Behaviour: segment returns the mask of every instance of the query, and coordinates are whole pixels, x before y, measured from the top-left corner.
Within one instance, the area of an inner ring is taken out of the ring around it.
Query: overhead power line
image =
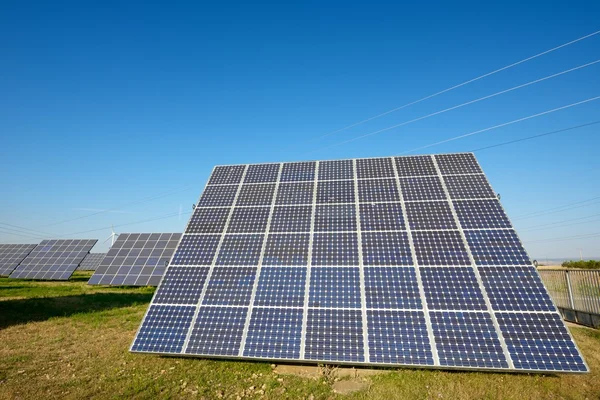
[[[595,204],[600,202],[600,197],[593,197],[593,198],[566,204],[559,206],[534,212],[523,214],[515,217],[513,220],[517,220],[526,219],[549,214],[556,213],[573,209],[578,208],[584,207]]]
[[[589,34],[542,52],[505,66],[461,83],[435,93],[392,109],[361,121],[352,124],[321,136],[315,139],[323,138],[349,129],[400,110],[451,91],[474,82],[490,76],[502,71],[509,69],[526,62],[547,54],[576,43],[599,34],[600,31],[596,31]]]
[[[401,155],[432,147],[478,134],[520,122],[566,109],[600,99],[600,96],[596,96],[585,100],[573,103],[560,107],[542,112],[501,124],[490,127],[465,134],[440,141],[427,145],[419,147],[403,152],[396,154]]]
[[[573,130],[589,126],[595,125],[600,123],[600,121],[594,121],[594,122],[583,124],[562,129],[535,135],[530,136],[518,139],[500,143],[471,150],[471,152],[476,152],[489,149],[507,145],[542,137]]]
[[[589,223],[599,221],[596,219],[589,219],[591,218],[600,216],[600,214],[594,214],[592,215],[570,219],[549,223],[527,227],[523,229],[519,229],[519,232],[524,232],[542,230],[549,228],[560,228],[577,225]],[[583,220],[586,220],[582,222],[573,222],[576,221],[580,221]]]
[[[529,241],[525,241],[522,243],[529,243],[548,242],[561,241],[572,240],[583,239],[592,238],[600,236],[600,232],[595,232],[597,233],[594,233],[579,235],[562,237],[543,239]]]
[[[585,64],[557,73],[541,78],[507,89],[454,106],[419,117],[372,132],[339,142],[314,150],[315,151],[321,150],[349,143],[368,137],[372,136],[419,121],[463,107],[482,101],[519,89],[529,86],[563,75],[600,63],[600,59],[592,62]]]

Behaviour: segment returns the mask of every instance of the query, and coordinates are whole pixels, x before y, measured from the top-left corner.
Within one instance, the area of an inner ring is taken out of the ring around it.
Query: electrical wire
[[[600,196],[584,200],[566,204],[564,205],[551,208],[529,213],[523,214],[512,219],[514,220],[518,220],[531,218],[543,215],[551,214],[555,213],[588,206],[600,202]],[[583,204],[585,203],[591,203],[589,204]]]
[[[317,139],[321,139],[357,126],[400,110],[451,91],[466,85],[519,65],[539,57],[550,53],[578,42],[594,36],[600,33],[600,31],[596,31],[589,34],[542,52],[505,66],[448,88],[422,98],[405,104],[361,121],[352,124],[337,130],[331,132],[316,138]]]
[[[442,144],[461,139],[481,133],[496,129],[513,124],[545,115],[549,114],[583,104],[600,99],[600,96],[596,96],[588,99],[573,103],[563,106],[525,117],[521,118],[508,122],[472,132],[451,138],[440,141],[427,145],[419,147],[403,152],[396,154],[397,155],[401,155],[436,146]]]
[[[312,152],[338,146],[356,141],[361,139],[379,134],[386,131],[400,127],[438,115],[482,101],[513,91],[560,76],[600,63],[600,59],[595,61],[585,64],[554,74],[538,79],[507,89],[454,106],[413,119],[365,134],[313,150]]]

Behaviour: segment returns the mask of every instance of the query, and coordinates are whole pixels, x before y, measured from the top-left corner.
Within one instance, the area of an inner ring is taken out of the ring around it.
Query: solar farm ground
[[[0,278],[0,399],[19,398],[69,399],[74,398],[205,398],[260,398],[291,399],[302,398],[387,399],[478,399],[485,398],[516,399],[565,398],[570,399],[599,398],[600,387],[600,331],[577,327],[570,328],[591,370],[587,375],[552,375],[438,371],[409,369],[383,370],[376,374],[361,374],[357,379],[327,368],[321,369],[322,373],[311,377],[277,374],[268,363],[174,358],[129,353],[128,349],[155,288],[96,287],[87,285],[91,272],[77,271],[68,282],[42,282]],[[363,389],[344,396],[333,391],[341,385],[338,379],[350,381],[346,387],[357,386]],[[364,382],[363,386],[352,385],[353,380]]]

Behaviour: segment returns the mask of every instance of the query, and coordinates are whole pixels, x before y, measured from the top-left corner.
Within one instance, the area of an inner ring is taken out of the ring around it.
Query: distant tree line
[[[566,261],[562,263],[562,267],[566,268],[583,269],[600,269],[600,261],[596,260],[588,260],[586,261],[582,260],[580,261]]]

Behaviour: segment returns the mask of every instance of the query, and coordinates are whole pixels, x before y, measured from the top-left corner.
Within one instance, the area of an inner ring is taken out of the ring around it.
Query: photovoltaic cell
[[[231,166],[215,168],[132,346],[132,350],[164,354],[309,362],[534,372],[587,372],[587,368],[504,211],[472,154],[439,155]],[[132,255],[115,253],[112,257],[128,258]]]
[[[88,282],[91,285],[157,286],[164,274],[167,266],[182,236],[182,233],[121,233]],[[185,261],[181,260],[179,264],[190,263],[197,263],[202,255],[209,254],[209,250],[204,246],[199,249],[190,249],[189,244],[182,244],[178,251],[185,254],[194,253]],[[199,245],[195,241],[192,245]],[[217,240],[218,236],[213,238]]]
[[[477,162],[474,155],[471,153],[463,153],[459,154],[450,154],[436,155],[435,157],[438,166],[442,175],[465,174],[480,174],[482,171]]]
[[[460,200],[454,202],[454,206],[463,229],[475,229],[498,228],[511,228],[511,224],[508,218],[504,212],[498,200]]]
[[[0,244],[0,276],[8,276],[19,264],[37,245],[33,244]]]
[[[72,274],[97,242],[97,240],[44,240],[31,251],[10,274],[9,278],[51,280],[68,280]]]
[[[479,271],[493,309],[499,311],[554,311],[555,309],[549,296],[543,285],[537,272],[533,266],[514,266],[512,267],[480,267]]]
[[[77,270],[94,271],[96,270],[106,255],[106,253],[89,253],[83,260],[80,264]]]
[[[479,230],[477,231],[464,231],[473,256],[477,265],[531,265],[531,262],[525,250],[522,246],[514,230]]]
[[[424,314],[422,311],[369,310],[367,312],[369,339],[369,348],[372,362],[387,364],[426,365],[434,365]]]

